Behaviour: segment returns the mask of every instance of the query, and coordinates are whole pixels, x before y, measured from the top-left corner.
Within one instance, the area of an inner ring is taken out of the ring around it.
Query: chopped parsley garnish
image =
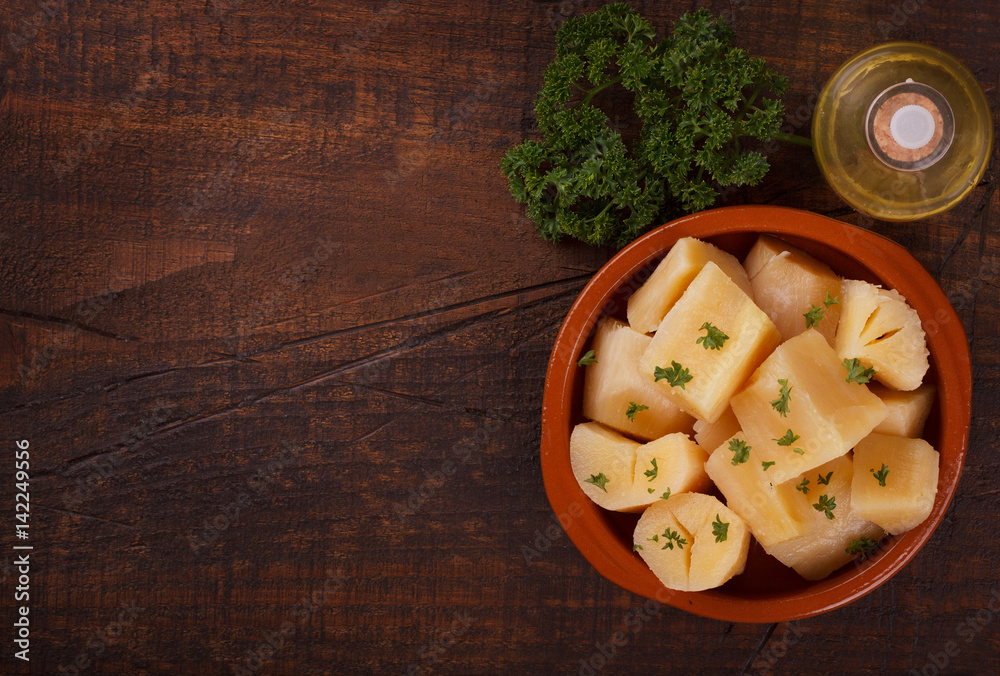
[[[655,457],[651,461],[652,470],[645,470],[644,475],[648,477],[648,481],[652,482],[656,478],[658,473],[657,460]]]
[[[829,291],[827,291],[825,300],[823,302],[824,306],[828,308],[833,305],[839,303],[839,297],[831,297]]]
[[[833,473],[831,470],[825,477],[821,474],[818,474],[817,485],[829,485]]]
[[[889,468],[883,463],[880,470],[877,473],[874,469],[870,469],[870,471],[873,475],[875,479],[877,479],[881,487],[886,487],[886,482],[887,476],[889,472]]]
[[[589,366],[597,363],[594,350],[589,350],[578,360],[577,365],[581,367]]]
[[[847,382],[854,382],[860,384],[867,384],[875,375],[875,371],[873,367],[863,368],[860,363],[860,359],[854,358],[843,360],[842,364],[847,370],[848,374],[845,380]]]
[[[781,386],[779,398],[770,402],[770,404],[782,417],[786,417],[789,410],[790,388],[787,379],[778,379],[777,382]]]
[[[672,360],[670,368],[665,369],[658,366],[654,368],[654,381],[657,382],[662,379],[666,379],[672,387],[680,387],[685,390],[685,384],[693,379],[687,368],[682,367],[682,365]]]
[[[683,545],[688,544],[686,539],[680,537],[680,533],[667,527],[662,536],[667,540],[661,549],[673,549],[676,542],[678,549],[683,550]]]
[[[784,436],[780,438],[771,438],[780,446],[789,447],[796,441],[801,437],[795,433],[789,428],[786,432]]]
[[[804,313],[805,320],[807,329],[808,328],[816,327],[823,316],[824,308],[810,304],[810,309]]]
[[[820,501],[812,506],[818,511],[825,512],[827,519],[833,520],[834,518],[833,511],[836,507],[835,497],[826,495],[822,495],[818,500]]]
[[[770,467],[776,464],[775,461],[762,461],[761,466],[762,464],[762,470],[766,472]]]
[[[665,500],[669,499],[669,498],[671,494],[671,489],[668,487],[666,491],[661,495],[661,499]]]
[[[864,536],[856,540],[851,540],[845,552],[850,555],[854,555],[861,554],[861,559],[866,559],[878,546],[878,542]]]
[[[638,404],[634,401],[630,401],[629,405],[626,411],[626,416],[631,422],[635,422],[635,417],[637,413],[644,410],[648,410],[649,406]]]
[[[746,442],[746,441],[734,438],[729,441],[729,450],[733,452],[734,456],[731,463],[734,466],[747,462],[751,448]]]
[[[713,325],[709,322],[705,322],[700,329],[706,331],[708,335],[699,337],[696,341],[697,344],[701,344],[706,349],[720,350],[729,336]]]
[[[727,540],[729,523],[722,522],[718,513],[716,519],[712,524],[713,528],[713,534],[716,538],[715,542],[723,542]]]
[[[583,480],[587,483],[591,483],[606,492],[607,492],[605,485],[610,481],[603,472],[597,475],[593,475],[588,479]]]
[[[641,545],[635,544],[633,546],[633,551],[635,551],[642,550],[643,548]]]
[[[809,490],[808,486],[810,482],[808,479],[803,478],[802,482],[798,485],[795,488],[804,494],[808,494]]]

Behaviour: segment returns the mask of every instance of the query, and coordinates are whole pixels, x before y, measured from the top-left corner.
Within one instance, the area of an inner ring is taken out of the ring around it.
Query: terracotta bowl
[[[729,621],[768,623],[809,617],[843,606],[876,589],[903,568],[929,539],[952,501],[964,461],[970,422],[971,392],[971,363],[966,335],[959,318],[935,280],[905,249],[885,238],[862,229],[809,212],[785,208],[752,206],[715,209],[673,221],[643,236],[614,256],[593,278],[574,303],[559,332],[548,367],[543,401],[541,455],[544,483],[550,504],[575,545],[601,575],[627,590],[706,617]],[[598,319],[606,314],[625,320],[626,301],[679,238],[692,236],[709,241],[742,260],[760,233],[770,233],[813,254],[844,277],[865,280],[898,290],[919,313],[927,336],[931,364],[926,379],[937,386],[937,397],[923,435],[940,453],[941,463],[937,496],[930,516],[920,526],[900,536],[887,538],[867,561],[854,560],[822,581],[808,582],[766,554],[754,541],[744,573],[717,589],[692,593],[667,591],[632,548],[632,534],[638,515],[609,512],[593,504],[578,487],[571,469],[569,447],[571,428],[585,420],[581,414],[584,371],[575,362],[586,352]]]

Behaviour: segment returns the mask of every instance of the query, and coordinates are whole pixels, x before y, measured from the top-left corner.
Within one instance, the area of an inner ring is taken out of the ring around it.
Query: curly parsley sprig
[[[515,200],[524,204],[543,237],[555,241],[567,234],[589,243],[622,247],[655,223],[683,212],[696,212],[714,204],[719,186],[757,185],[769,168],[764,154],[743,148],[747,137],[765,141],[776,138],[810,146],[809,140],[778,132],[785,110],[780,100],[788,84],[761,60],[733,46],[733,27],[704,9],[681,16],[671,36],[658,40],[653,26],[625,3],[615,3],[566,21],[556,35],[556,57],[547,69],[534,107],[542,141],[528,140],[508,151],[500,164]],[[642,129],[630,144],[614,128],[594,97],[613,86],[629,91]]]

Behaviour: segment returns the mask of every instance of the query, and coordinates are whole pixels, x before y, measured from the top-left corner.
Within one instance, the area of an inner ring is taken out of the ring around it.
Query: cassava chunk
[[[738,433],[711,453],[705,467],[709,476],[724,496],[728,506],[746,521],[754,536],[765,546],[802,536],[807,533],[810,524],[802,519],[796,508],[797,502],[794,487],[787,484],[774,486],[770,474],[774,466],[765,467],[752,445],[745,458],[734,451],[746,439],[742,433]]]
[[[644,444],[640,444],[598,423],[589,422],[577,425],[572,432],[570,443],[570,458],[574,475],[585,494],[598,505],[609,510],[631,512],[640,511],[661,498],[666,491],[672,494],[695,490],[704,490],[710,485],[704,466],[707,455],[703,449],[682,433],[674,433]]]
[[[669,379],[660,379],[655,385],[681,408],[698,419],[714,423],[729,405],[729,399],[753,371],[778,344],[780,337],[773,323],[753,302],[718,266],[709,261],[664,318],[651,342],[640,359],[640,372],[651,382],[655,380],[657,367],[668,370],[675,363],[687,370],[691,380],[672,386]],[[709,329],[706,324],[728,336],[719,349],[708,348]]]
[[[638,370],[639,358],[651,342],[650,337],[632,330],[625,324],[612,318],[604,318],[599,322],[592,345],[597,362],[586,367],[583,403],[583,416],[641,440],[652,440],[674,432],[690,433],[694,418],[684,412]],[[631,419],[626,415],[632,402],[649,408],[637,411]]]
[[[857,358],[865,368],[874,367],[875,379],[893,389],[909,391],[918,388],[929,367],[926,339],[918,314],[907,303],[904,297],[894,290],[880,288],[867,282],[856,280],[844,280],[842,284],[842,311],[835,342],[836,351],[840,360]]]
[[[814,326],[833,346],[841,310],[839,300],[842,280],[826,265],[800,249],[768,235],[762,235],[747,256],[746,263],[752,289],[755,302],[776,324],[783,342]]]
[[[852,507],[857,514],[877,524],[893,535],[907,531],[923,522],[931,512],[936,494],[939,470],[939,453],[925,440],[873,433],[860,442],[854,449],[855,474],[852,483]]]
[[[685,493],[654,504],[641,516],[634,532],[634,547],[666,588],[682,591],[699,591],[720,586],[744,570],[749,548],[750,533],[742,519],[713,496],[695,493]]]
[[[750,378],[743,389],[731,399],[731,405],[747,439],[764,461],[774,461],[775,465],[769,470],[769,478],[779,484],[847,452],[886,417],[886,407],[865,385],[846,381],[846,370],[826,340],[813,328],[780,345]],[[785,387],[788,393],[786,398],[781,394]]]
[[[853,466],[851,455],[847,454],[790,480],[788,484],[796,487],[798,516],[813,525],[807,535],[765,547],[768,553],[809,580],[823,579],[856,556],[847,552],[852,540],[864,538],[877,542],[886,534],[881,528],[859,516],[852,508],[851,493]],[[828,512],[835,518],[828,519],[826,510],[816,509],[824,495],[837,506]]]
[[[924,426],[934,401],[936,390],[932,384],[925,384],[915,390],[907,392],[892,390],[878,383],[871,383],[868,388],[880,398],[887,407],[888,413],[886,417],[873,431],[879,433],[915,438],[922,435]]]
[[[656,330],[663,318],[708,261],[713,262],[725,273],[747,294],[751,294],[751,288],[744,269],[735,257],[709,243],[687,236],[677,241],[643,285],[629,298],[627,312],[630,327],[642,333],[649,333]]]

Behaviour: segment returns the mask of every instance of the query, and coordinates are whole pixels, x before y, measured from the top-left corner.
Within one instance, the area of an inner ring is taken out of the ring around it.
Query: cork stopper
[[[883,90],[874,100],[868,110],[865,121],[866,138],[873,153],[884,163],[890,167],[901,171],[917,171],[929,167],[938,161],[948,151],[954,137],[954,119],[951,108],[946,99],[931,86],[908,80]]]

